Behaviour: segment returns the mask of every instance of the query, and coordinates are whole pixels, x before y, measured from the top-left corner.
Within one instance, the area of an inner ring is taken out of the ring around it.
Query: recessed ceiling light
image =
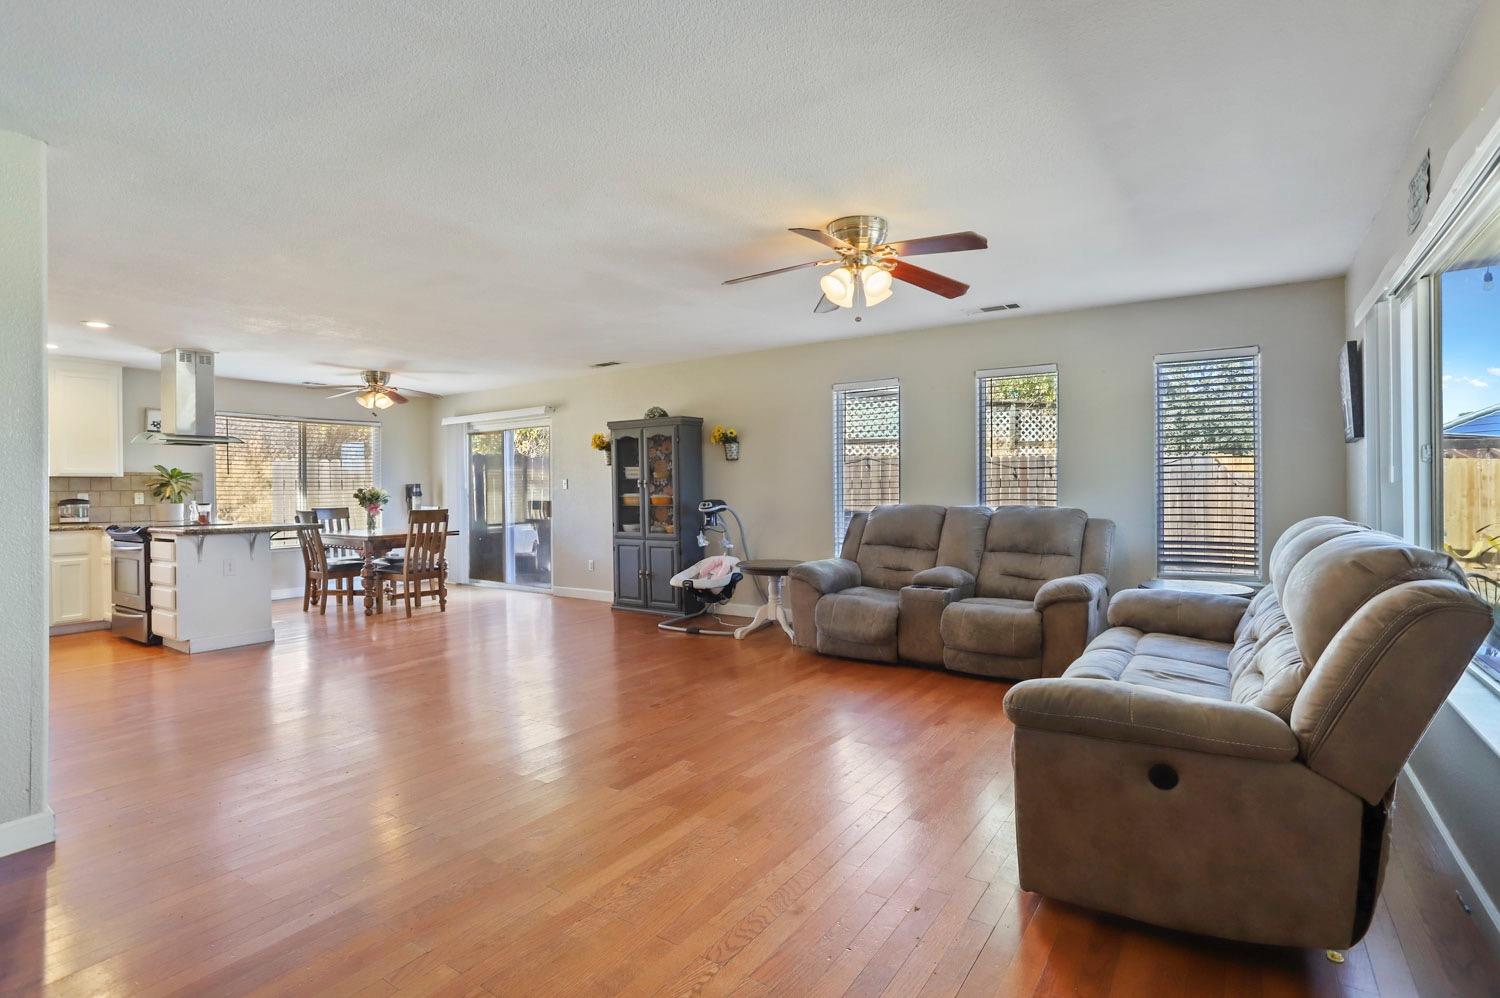
[[[47,350],[55,350],[59,349],[59,345],[55,343],[47,343],[45,345]]]
[[[82,324],[88,328],[97,329],[107,329],[111,328],[111,324],[100,320],[85,320]]]

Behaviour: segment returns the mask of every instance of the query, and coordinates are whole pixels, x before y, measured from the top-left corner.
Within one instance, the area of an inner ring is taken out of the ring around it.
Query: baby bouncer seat
[[[703,559],[673,576],[669,583],[674,587],[692,592],[703,606],[693,613],[661,622],[659,628],[683,633],[709,635],[733,635],[734,627],[711,613],[711,607],[729,603],[736,585],[744,578],[738,568],[740,559],[727,555],[717,555]],[[725,629],[706,628],[701,621],[706,615]]]

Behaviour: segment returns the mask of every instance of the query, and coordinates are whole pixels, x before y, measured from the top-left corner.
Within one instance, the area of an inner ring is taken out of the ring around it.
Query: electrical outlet
[[[225,559],[223,562],[223,575],[226,577],[231,577],[235,575],[235,562],[231,559]]]
[[[587,559],[587,572],[595,572],[595,559]]]
[[[134,505],[145,505],[145,494],[142,492],[136,492],[133,497]]]

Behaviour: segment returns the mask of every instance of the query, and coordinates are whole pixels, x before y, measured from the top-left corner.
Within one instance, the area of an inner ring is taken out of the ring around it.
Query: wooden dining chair
[[[376,562],[378,581],[400,587],[392,591],[391,598],[402,598],[407,617],[411,616],[413,601],[420,608],[423,596],[436,597],[441,612],[446,612],[447,574],[446,549],[449,513],[446,509],[413,509],[408,515],[408,529],[405,544],[405,555],[400,559],[385,559]],[[387,586],[381,584],[377,592],[377,612],[383,612]]]
[[[318,506],[310,510],[325,533],[349,533],[352,528],[351,509],[347,506]],[[324,544],[331,565],[343,565],[352,562],[363,565],[363,553],[352,548]],[[341,578],[335,583],[334,592],[339,603],[343,604],[346,598],[351,602],[355,599],[354,580]],[[357,572],[354,579],[360,578]]]
[[[362,560],[351,562],[346,559],[331,562],[322,540],[322,528],[312,511],[300,511],[296,513],[296,522],[313,525],[313,529],[297,530],[305,571],[303,609],[306,613],[311,605],[318,605],[321,615],[325,615],[330,593],[336,594],[342,605],[343,597],[336,588],[346,584],[352,587],[352,582],[363,570]],[[352,602],[352,588],[348,591]]]

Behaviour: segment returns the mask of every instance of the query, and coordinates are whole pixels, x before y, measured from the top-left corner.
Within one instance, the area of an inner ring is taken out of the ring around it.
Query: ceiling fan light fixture
[[[881,267],[873,265],[868,265],[861,269],[861,279],[867,306],[877,305],[891,297],[893,281],[890,272]]]
[[[355,401],[361,406],[371,410],[376,409],[379,399],[383,397],[381,394],[373,389],[368,389],[355,396]]]
[[[820,288],[829,301],[840,307],[849,308],[853,306],[854,294],[854,273],[846,266],[841,266],[824,275],[820,280]]]
[[[392,407],[397,403],[387,394],[383,392],[377,394],[374,403],[375,410],[384,410]]]

